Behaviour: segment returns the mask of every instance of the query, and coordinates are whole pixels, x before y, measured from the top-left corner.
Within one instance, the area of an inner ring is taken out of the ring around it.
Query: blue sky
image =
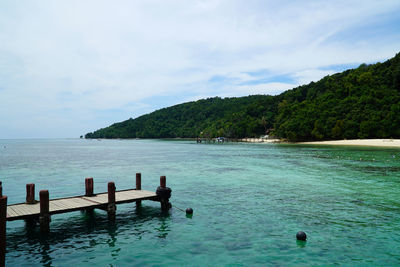
[[[0,8],[0,138],[46,138],[75,137],[120,121],[172,105],[213,96],[229,97],[256,94],[276,94],[299,85],[319,80],[323,76],[355,67],[363,63],[373,63],[391,58],[400,50],[400,1],[340,1],[254,1],[250,0],[242,1],[170,1],[166,0],[134,1],[25,1],[1,0]]]

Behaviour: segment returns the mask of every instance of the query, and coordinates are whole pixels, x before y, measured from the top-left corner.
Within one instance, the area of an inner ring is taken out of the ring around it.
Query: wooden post
[[[6,227],[7,207],[7,196],[0,195],[0,199],[0,266],[3,267],[5,266],[6,242]],[[1,183],[0,186],[1,188]]]
[[[109,182],[108,185],[108,203],[112,203],[115,204],[115,192],[116,188],[114,182]]]
[[[160,176],[160,186],[161,188],[165,188],[166,186],[166,176]]]
[[[50,228],[49,227],[50,221],[51,221],[49,213],[49,194],[48,190],[41,190],[39,194],[40,198],[40,214],[39,219],[41,232],[44,233],[45,233],[49,232]]]
[[[141,190],[141,173],[136,173],[136,190]],[[141,205],[141,200],[137,200],[139,201],[136,201],[136,205],[137,207]]]
[[[171,192],[172,190],[170,188],[166,187],[166,176],[160,176],[160,186],[157,188],[156,193],[159,197],[161,205],[161,209],[164,211],[165,211],[169,210],[172,206],[170,202],[169,203],[169,199],[171,196]]]
[[[94,195],[94,191],[93,189],[94,185],[93,178],[86,178],[85,181],[85,196],[92,196]]]
[[[0,181],[0,198],[2,195],[2,181]]]
[[[115,198],[116,200],[115,194],[116,188],[114,182],[109,182],[108,185],[108,203],[107,210],[109,219],[110,219],[114,220],[115,218],[116,209]]]
[[[136,190],[141,190],[141,173],[136,173]]]
[[[94,196],[94,182],[92,177],[85,179],[85,196],[91,197],[89,196]],[[88,208],[84,211],[88,214],[93,214],[94,210],[93,208]]]
[[[26,203],[29,204],[34,204],[35,202],[35,184],[31,183],[32,184],[26,184]]]

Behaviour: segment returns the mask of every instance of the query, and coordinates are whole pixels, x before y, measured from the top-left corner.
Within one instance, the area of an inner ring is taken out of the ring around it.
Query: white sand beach
[[[325,141],[303,142],[295,143],[298,144],[304,144],[323,145],[335,145],[356,146],[361,146],[382,147],[396,147],[400,148],[400,139],[354,139],[352,140],[343,140]]]
[[[289,143],[284,141],[280,139],[275,139],[253,138],[244,138],[239,140],[240,142],[263,143],[280,143],[293,144],[326,145],[330,145],[353,146],[360,146],[383,147],[395,147],[400,148],[400,139],[361,139],[343,140],[323,141],[303,142]]]

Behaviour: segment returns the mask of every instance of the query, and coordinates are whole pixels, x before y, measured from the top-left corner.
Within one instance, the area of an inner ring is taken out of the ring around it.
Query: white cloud
[[[149,104],[154,109],[164,106],[168,102],[152,103],[151,98],[157,96],[176,96],[176,103],[199,96],[234,96],[262,93],[274,94],[335,72],[328,66],[342,64],[358,64],[364,62],[374,62],[392,57],[400,46],[400,30],[368,35],[368,29],[376,27],[384,19],[397,16],[400,6],[399,1],[227,1],[120,1],[113,3],[106,1],[26,1],[22,4],[10,0],[0,2],[0,115],[1,138],[12,137],[23,130],[25,137],[47,136],[52,137],[73,136],[105,126],[111,122],[123,120],[149,111]],[[260,78],[245,73],[267,70],[269,77],[287,75],[293,82],[267,80],[248,85]],[[228,78],[224,83],[211,83],[210,79],[217,75]],[[353,33],[367,32],[355,41]],[[42,128],[47,128],[44,135]]]

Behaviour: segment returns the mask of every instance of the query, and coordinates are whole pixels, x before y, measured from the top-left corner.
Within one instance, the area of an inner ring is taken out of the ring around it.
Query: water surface
[[[175,207],[167,213],[161,213],[159,203],[146,201],[137,209],[134,204],[118,205],[115,223],[109,222],[104,211],[96,211],[93,215],[77,212],[52,216],[51,231],[48,236],[40,236],[39,227],[26,226],[23,221],[7,222],[7,249],[6,264],[10,266],[92,266],[157,265],[170,266],[191,265],[195,266],[304,265],[400,265],[400,150],[372,148],[231,143],[227,144],[197,144],[191,141],[135,140],[88,140],[67,139],[63,140],[0,140],[0,179],[10,204],[25,201],[25,183],[36,183],[36,193],[42,189],[48,189],[52,198],[84,194],[84,177],[94,177],[96,192],[105,192],[109,181],[115,181],[117,189],[134,188],[136,172],[142,172],[142,189],[155,190],[159,183],[159,175],[167,175],[167,186],[172,188],[171,202]],[[308,242],[296,242],[295,235],[300,229],[308,234]],[[179,209],[194,208],[194,217],[188,218]]]

